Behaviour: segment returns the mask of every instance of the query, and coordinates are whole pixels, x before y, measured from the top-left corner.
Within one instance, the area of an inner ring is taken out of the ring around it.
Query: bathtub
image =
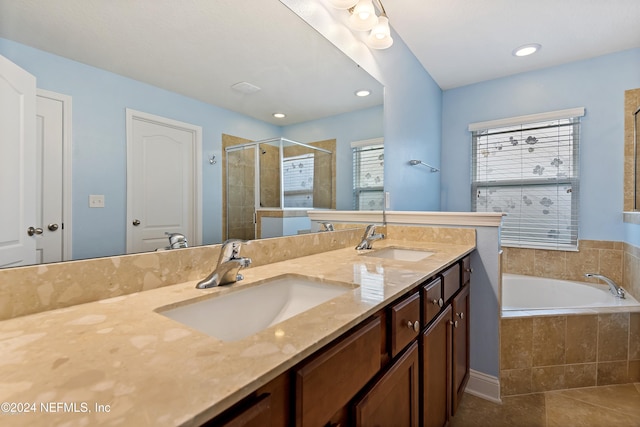
[[[611,294],[607,285],[588,283],[511,274],[504,273],[502,277],[502,316],[506,317],[557,314],[601,313],[620,311],[640,311],[640,303],[628,293],[625,299],[617,298]]]

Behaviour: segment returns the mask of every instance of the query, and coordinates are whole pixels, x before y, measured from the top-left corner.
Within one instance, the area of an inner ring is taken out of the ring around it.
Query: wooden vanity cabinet
[[[447,424],[449,416],[451,389],[451,379],[450,375],[451,369],[451,306],[447,306],[441,314],[422,332],[420,343],[420,354],[422,387],[421,400],[422,404],[421,419],[421,425],[425,427],[441,427]]]
[[[469,378],[470,348],[470,318],[469,314],[470,302],[470,287],[468,282],[454,298],[451,305],[452,309],[452,319],[453,323],[452,334],[452,393],[451,416],[455,413]]]
[[[417,342],[415,340],[390,367],[366,389],[365,393],[354,402],[354,424],[359,427],[394,426],[418,427],[419,423],[419,355]]]

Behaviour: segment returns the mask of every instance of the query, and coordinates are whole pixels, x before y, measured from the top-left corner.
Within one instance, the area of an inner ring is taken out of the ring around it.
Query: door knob
[[[30,236],[43,234],[43,230],[44,229],[40,228],[29,227],[27,230],[27,234]]]
[[[58,224],[56,224],[50,223],[52,224],[48,224],[48,230],[52,231],[56,231],[59,227]]]
[[[139,221],[141,220],[136,219],[131,223],[135,226],[139,226],[141,222]]]

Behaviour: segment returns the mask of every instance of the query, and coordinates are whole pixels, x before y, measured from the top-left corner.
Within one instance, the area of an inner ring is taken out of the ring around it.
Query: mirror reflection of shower
[[[306,212],[310,208],[332,208],[333,188],[333,153],[328,150],[282,138],[276,138],[231,146],[226,148],[226,193],[226,238],[250,239],[291,235],[310,231],[311,224]]]

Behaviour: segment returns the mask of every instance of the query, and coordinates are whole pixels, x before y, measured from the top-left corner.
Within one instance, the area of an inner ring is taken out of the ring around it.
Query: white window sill
[[[640,224],[640,211],[633,211],[631,212],[624,212],[623,215],[623,221],[626,223]]]

